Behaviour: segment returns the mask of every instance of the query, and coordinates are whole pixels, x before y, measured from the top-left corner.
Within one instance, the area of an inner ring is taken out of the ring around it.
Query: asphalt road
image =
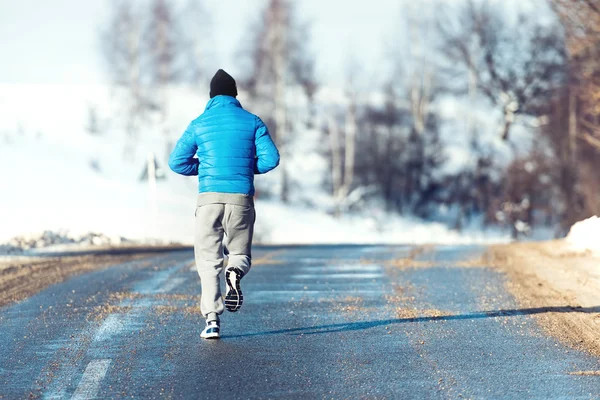
[[[600,369],[598,358],[569,348],[544,333],[532,316],[545,310],[520,309],[505,289],[505,277],[491,269],[456,265],[483,250],[471,247],[442,247],[420,257],[436,261],[413,268],[390,266],[389,261],[408,257],[411,247],[355,246],[330,246],[322,247],[275,247],[255,249],[257,263],[243,281],[245,303],[239,313],[222,315],[221,341],[202,341],[199,336],[204,323],[197,307],[200,289],[191,251],[178,251],[71,278],[20,303],[0,309],[0,399],[35,398],[184,398],[217,399],[275,398],[360,398],[425,399],[429,398],[576,399],[600,398],[600,376],[586,376],[573,373]]]

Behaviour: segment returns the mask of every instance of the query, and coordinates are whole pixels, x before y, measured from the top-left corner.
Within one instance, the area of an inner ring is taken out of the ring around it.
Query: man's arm
[[[199,160],[193,157],[195,156],[197,150],[197,146],[192,129],[192,124],[190,124],[177,143],[170,155],[169,160],[169,167],[175,172],[182,175],[189,176],[198,175]]]
[[[261,119],[257,117],[256,120],[257,124],[256,128],[255,137],[256,157],[254,170],[255,174],[263,174],[270,171],[279,165],[280,159],[279,151],[278,150],[271,138],[267,127]]]

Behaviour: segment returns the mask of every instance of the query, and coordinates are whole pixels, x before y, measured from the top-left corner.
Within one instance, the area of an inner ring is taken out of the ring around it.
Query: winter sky
[[[99,32],[106,23],[110,0],[0,0],[0,46],[2,57],[0,65],[0,83],[104,83],[106,78],[99,47]],[[339,84],[344,82],[344,64],[351,58],[360,60],[362,72],[372,76],[377,74],[376,66],[380,64],[386,48],[398,41],[402,35],[403,13],[411,12],[419,14],[439,12],[439,3],[456,4],[457,0],[421,0],[417,2],[408,0],[297,0],[296,4],[302,21],[311,21],[312,31],[311,46],[317,60],[317,73],[320,83]],[[265,0],[204,0],[204,4],[210,11],[212,22],[212,37],[207,38],[213,49],[214,59],[209,60],[208,66],[215,69],[221,67],[234,73],[239,72],[235,57],[240,50],[240,38],[248,32],[248,24],[257,20]],[[501,3],[508,8],[512,4],[538,3],[542,0],[482,0]],[[139,0],[148,4],[150,0]]]
[[[0,0],[0,46],[4,62],[0,63],[0,83],[103,83],[105,79],[99,47],[99,31],[107,19],[109,1],[105,0],[18,0]],[[312,47],[319,61],[317,67],[321,79],[336,79],[340,66],[348,57],[350,53],[359,54],[366,59],[377,59],[381,50],[381,43],[399,15],[399,2],[395,0],[346,1],[332,0],[302,0],[297,2],[302,19],[312,21]],[[247,32],[248,24],[258,18],[264,0],[208,0],[204,2],[211,11],[213,34],[211,39],[217,60],[212,60],[212,64],[235,70],[235,52],[240,50],[239,38]]]

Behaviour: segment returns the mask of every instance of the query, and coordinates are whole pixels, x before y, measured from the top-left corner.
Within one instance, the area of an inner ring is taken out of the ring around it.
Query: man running
[[[176,173],[187,176],[198,175],[199,192],[195,214],[195,260],[202,287],[201,311],[206,319],[206,326],[200,337],[207,339],[216,339],[220,337],[220,316],[226,307],[229,312],[237,312],[244,301],[239,281],[249,272],[251,265],[251,249],[255,216],[253,197],[254,193],[254,175],[269,172],[279,164],[279,153],[269,134],[267,127],[260,118],[244,110],[236,98],[238,94],[235,80],[221,68],[210,81],[210,99],[203,114],[190,123],[170,155],[169,166]],[[224,305],[221,294],[220,281],[224,258],[224,236],[229,258],[225,273],[227,288]]]

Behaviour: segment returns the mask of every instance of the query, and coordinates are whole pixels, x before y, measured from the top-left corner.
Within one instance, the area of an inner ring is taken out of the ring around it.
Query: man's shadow
[[[544,307],[520,309],[507,309],[484,311],[461,314],[452,314],[436,316],[429,316],[409,318],[403,318],[369,321],[364,321],[334,324],[297,328],[285,329],[245,334],[224,336],[223,338],[237,338],[270,335],[288,334],[297,335],[308,335],[338,332],[363,330],[378,327],[406,323],[461,320],[468,320],[501,317],[532,315],[548,313],[600,313],[600,306],[588,307],[558,306]]]

